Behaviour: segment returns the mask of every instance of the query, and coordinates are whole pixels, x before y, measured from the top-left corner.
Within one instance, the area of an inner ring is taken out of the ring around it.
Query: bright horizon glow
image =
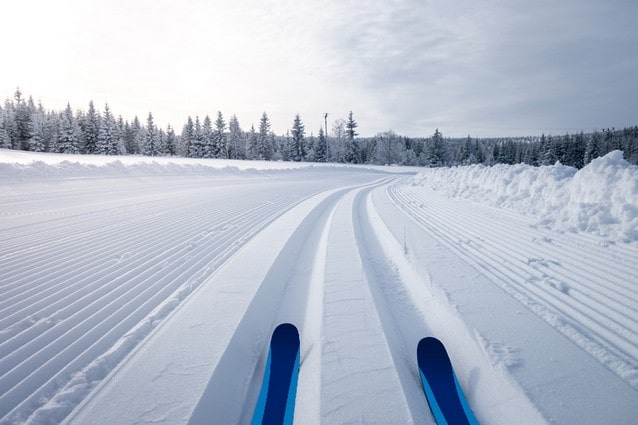
[[[73,109],[87,110],[90,99],[100,111],[107,102],[114,113],[131,122],[136,115],[143,123],[150,111],[161,128],[170,123],[179,133],[188,116],[215,116],[220,110],[227,122],[234,113],[245,131],[258,125],[262,112],[268,113],[275,134],[286,134],[298,112],[309,136],[323,126],[323,113],[329,112],[329,124],[353,111],[362,137],[389,130],[411,137],[428,137],[439,127],[445,136],[515,136],[565,133],[635,125],[638,106],[638,59],[634,53],[638,34],[632,18],[638,15],[638,3],[632,0],[541,2],[396,0],[362,3],[351,1],[314,2],[306,0],[292,2],[236,0],[204,1],[64,1],[24,0],[3,5],[4,63],[0,70],[0,97],[12,98],[17,87],[48,109],[62,110],[69,101]]]

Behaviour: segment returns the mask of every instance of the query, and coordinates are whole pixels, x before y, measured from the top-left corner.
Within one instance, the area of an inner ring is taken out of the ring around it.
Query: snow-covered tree
[[[586,165],[590,163],[594,159],[600,156],[602,152],[601,145],[601,141],[600,134],[596,130],[590,137],[587,144],[585,151],[584,158],[584,164]]]
[[[89,103],[89,108],[80,125],[83,131],[83,152],[90,154],[95,153],[97,149],[98,141],[100,130],[100,116],[94,106],[92,99]]]
[[[16,127],[15,122],[15,109],[13,103],[7,98],[2,112],[2,127],[7,136],[9,143],[8,149],[15,148],[16,143],[15,142]]]
[[[120,141],[120,136],[117,124],[109,108],[108,104],[105,104],[104,113],[99,123],[98,139],[94,151],[94,153],[105,155],[116,155],[122,153],[121,150],[120,145],[124,145],[123,141]]]
[[[140,153],[139,136],[142,130],[142,126],[137,116],[135,116],[128,130],[125,134],[125,143],[127,152],[132,154],[136,154]]]
[[[314,151],[314,161],[319,162],[327,162],[327,141],[325,133],[321,126],[313,149]]]
[[[603,141],[604,145],[605,153],[608,153],[615,150],[621,150],[623,149],[621,136],[617,134],[614,128],[611,129],[608,129],[604,131]]]
[[[76,154],[80,152],[79,143],[80,143],[79,136],[80,130],[73,113],[73,112],[69,103],[66,108],[60,115],[60,124],[57,148],[59,153]]]
[[[46,126],[47,122],[46,116],[43,110],[39,110],[31,115],[30,125],[30,129],[29,150],[35,152],[42,152],[46,151]]]
[[[192,151],[192,145],[194,133],[194,124],[192,118],[189,116],[186,123],[183,128],[179,142],[180,150],[181,155],[191,157]]]
[[[289,157],[291,161],[299,162],[305,160],[307,154],[305,146],[305,128],[298,113],[294,119],[291,134],[291,144],[290,148]]]
[[[36,109],[32,99],[30,96],[28,104],[23,98],[19,87],[14,94],[15,104],[14,102],[14,109],[15,133],[13,144],[14,149],[29,150],[29,141],[31,137],[31,132],[30,125],[31,119],[30,115]]]
[[[192,128],[192,134],[190,144],[189,152],[189,156],[193,158],[203,158],[205,155],[205,151],[204,140],[202,131],[202,127],[198,116],[196,116],[194,124]]]
[[[329,160],[335,162],[346,162],[346,147],[344,142],[346,138],[346,129],[345,131],[346,121],[342,118],[338,118],[333,124],[331,130],[332,138],[328,139]]]
[[[212,137],[212,149],[213,157],[218,158],[228,158],[228,150],[226,142],[225,132],[226,124],[223,118],[221,111],[218,111],[214,129]]]
[[[582,168],[584,164],[584,160],[586,144],[584,134],[581,130],[581,132],[573,137],[570,143],[567,148],[565,165],[569,165],[578,168]]]
[[[0,148],[5,149],[10,149],[11,147],[11,141],[3,123],[0,123]]]
[[[501,144],[500,151],[500,155],[498,159],[499,163],[509,164],[511,165],[516,163],[516,147],[514,143],[510,138]]]
[[[456,163],[463,165],[467,165],[472,164],[476,162],[476,156],[474,153],[474,145],[470,136],[468,135],[464,142],[460,147],[458,152],[456,156]]]
[[[5,117],[6,111],[0,107],[0,148],[5,149],[10,149],[12,146],[10,137],[6,127],[6,119]]]
[[[159,142],[158,131],[154,123],[152,113],[149,112],[146,128],[144,134],[143,154],[149,156],[159,156],[161,152]]]
[[[426,159],[429,165],[434,166],[439,166],[444,165],[445,159],[445,148],[442,134],[437,127],[434,134],[429,141],[427,145],[426,152]]]
[[[358,144],[355,138],[358,134],[355,130],[358,125],[355,121],[353,117],[353,113],[354,112],[350,111],[346,125],[346,140],[345,161],[349,163],[360,163],[361,161],[360,152]]]
[[[215,149],[213,140],[214,140],[212,124],[210,117],[206,115],[203,122],[201,129],[202,150],[201,155],[206,158],[215,158]],[[199,123],[197,118],[195,126],[195,135],[199,134],[197,128]]]
[[[246,140],[246,159],[252,160],[259,159],[260,154],[259,151],[259,138],[253,124],[251,127]]]
[[[378,164],[386,165],[393,164],[402,164],[405,160],[405,146],[402,142],[401,138],[393,131],[390,130],[376,135],[374,139],[374,150],[373,161]]]
[[[258,137],[258,157],[255,159],[260,159],[269,160],[273,159],[274,153],[274,142],[272,134],[270,130],[271,126],[270,121],[265,111],[261,116]]]
[[[230,159],[242,159],[246,157],[245,150],[245,143],[243,143],[243,133],[236,115],[232,115],[228,126],[229,130],[228,139],[228,155]]]
[[[164,146],[164,152],[166,155],[173,156],[177,155],[177,138],[175,133],[173,129],[170,124],[167,127],[166,136],[166,140]]]

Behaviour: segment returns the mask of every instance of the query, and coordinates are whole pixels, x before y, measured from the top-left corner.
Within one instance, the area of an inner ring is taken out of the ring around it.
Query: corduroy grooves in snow
[[[636,233],[636,171],[615,152],[578,171],[558,165],[548,167],[504,166],[422,170],[418,177],[411,169],[187,159],[40,154],[0,150],[0,424],[249,424],[257,400],[271,333],[280,322],[294,323],[300,331],[301,359],[294,425],[326,423],[434,424],[421,387],[416,361],[417,342],[425,336],[435,336],[445,344],[470,405],[481,424],[631,424],[638,415],[638,243]]]

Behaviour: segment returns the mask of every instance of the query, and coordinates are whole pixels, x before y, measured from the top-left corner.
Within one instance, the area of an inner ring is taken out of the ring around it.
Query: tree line
[[[102,111],[98,111],[91,100],[87,110],[73,110],[69,104],[63,111],[45,110],[41,103],[36,106],[31,96],[26,100],[18,88],[13,99],[8,99],[0,107],[0,148],[47,152],[115,155],[180,156],[186,157],[289,161],[332,162],[360,164],[439,166],[482,164],[491,165],[499,163],[509,164],[552,165],[558,161],[562,164],[581,168],[595,158],[617,149],[624,151],[625,159],[634,164],[638,164],[638,126],[617,130],[613,129],[559,136],[547,135],[520,138],[445,138],[438,129],[430,137],[412,138],[401,136],[392,131],[383,132],[371,137],[360,137],[356,130],[358,126],[351,111],[347,118],[335,119],[328,135],[327,128],[319,127],[316,137],[313,132],[309,135],[299,114],[293,118],[290,128],[285,135],[274,135],[267,112],[262,113],[257,129],[243,130],[235,114],[226,120],[221,112],[217,112],[214,122],[208,115],[202,119],[189,117],[179,133],[169,124],[165,130],[156,126],[151,112],[143,123],[136,117],[130,122],[114,115],[107,103]]]

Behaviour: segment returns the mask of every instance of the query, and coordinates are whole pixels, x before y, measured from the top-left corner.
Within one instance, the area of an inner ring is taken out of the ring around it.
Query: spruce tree
[[[33,103],[31,97],[30,100],[29,105],[25,101],[19,88],[17,88],[14,95],[15,103],[14,109],[15,131],[15,136],[13,145],[14,149],[29,150],[29,141],[31,137],[30,124],[31,119],[30,114],[35,107],[29,108]]]
[[[189,116],[186,123],[183,128],[180,139],[180,150],[184,156],[192,157],[193,152],[192,147],[194,132],[194,124],[192,118]]]
[[[246,157],[244,143],[242,143],[243,135],[239,122],[236,116],[237,115],[233,115],[229,122],[228,147],[229,155],[228,155],[230,159],[242,159]]]
[[[83,150],[86,153],[91,154],[96,152],[100,130],[100,115],[95,109],[93,99],[89,103],[89,108],[87,113],[84,117],[83,124],[83,133],[84,137]]]
[[[314,160],[317,162],[327,162],[327,141],[325,133],[321,126],[318,135],[318,137],[314,146]]]
[[[474,149],[473,151],[476,157],[476,163],[479,164],[484,164],[486,161],[486,157],[481,144],[480,144],[478,138],[475,142]]]
[[[177,155],[177,138],[173,129],[170,124],[167,127],[166,137],[166,141],[164,147],[164,152],[166,155],[173,156]]]
[[[69,154],[76,154],[80,152],[79,145],[79,140],[78,136],[79,132],[79,128],[70,105],[68,103],[66,108],[60,115],[60,124],[57,148],[58,152]]]
[[[160,156],[160,151],[158,133],[157,129],[154,123],[152,113],[149,112],[146,128],[144,135],[144,147],[143,154],[149,156]]]
[[[355,138],[358,134],[355,130],[358,125],[355,121],[353,117],[353,113],[354,112],[350,111],[346,125],[346,142],[345,161],[349,163],[361,163],[360,156],[359,147],[357,142]]]
[[[265,111],[260,121],[259,131],[258,138],[258,155],[256,159],[272,160],[274,155],[274,141],[270,130],[271,126],[270,121]]]
[[[137,116],[135,116],[133,121],[131,124],[129,133],[127,133],[125,141],[127,152],[132,154],[136,154],[140,153],[139,135],[142,130],[142,126]]]
[[[260,151],[259,141],[259,137],[253,125],[252,124],[246,142],[246,159],[252,160],[259,159]]]
[[[586,145],[584,133],[582,131],[573,137],[570,145],[569,154],[569,165],[570,165],[579,169],[583,167]]]
[[[103,117],[100,121],[99,126],[98,139],[93,153],[104,155],[116,155],[121,153],[118,147],[120,140],[117,124],[109,108],[108,104],[105,104]]]
[[[468,135],[464,142],[460,147],[456,159],[457,163],[463,165],[467,165],[473,163],[475,159],[472,153],[473,146],[472,141],[470,136]]]
[[[218,111],[217,117],[215,123],[215,129],[214,127],[212,142],[213,140],[213,156],[216,158],[228,158],[228,150],[226,142],[225,131],[226,124],[223,118],[221,111]]]
[[[15,118],[15,108],[13,103],[7,98],[5,101],[3,112],[3,126],[8,138],[10,144],[9,148],[13,149],[17,149],[16,134],[17,132]]]
[[[211,118],[207,114],[204,119],[203,124],[201,128],[201,139],[202,141],[201,156],[207,158],[215,158],[216,156],[214,142],[214,138]],[[195,129],[197,135],[198,120],[196,120]]]
[[[43,110],[41,111],[37,111],[31,115],[30,128],[29,150],[35,152],[44,152],[46,149],[45,139],[46,123],[46,117]]]
[[[0,106],[0,149],[11,149],[11,140],[8,132],[6,127],[7,125],[6,123],[7,119],[6,117],[7,111]]]
[[[584,165],[588,164],[594,159],[600,156],[602,150],[600,145],[601,143],[600,134],[596,130],[590,137],[587,144],[585,151],[584,158]]]
[[[539,144],[539,165],[551,165],[551,138],[547,138],[544,133],[541,136]]]
[[[429,165],[434,166],[441,166],[444,164],[445,148],[442,134],[437,127],[434,134],[427,145],[426,154],[426,159]]]
[[[203,158],[205,154],[204,147],[204,140],[202,131],[202,127],[198,116],[196,116],[193,128],[189,154],[190,157],[195,158]]]
[[[10,149],[11,147],[11,140],[10,140],[8,132],[6,130],[4,122],[0,121],[0,148],[5,149]]]
[[[298,162],[305,160],[307,155],[305,147],[305,143],[304,139],[305,135],[305,128],[300,118],[299,114],[297,114],[294,119],[291,133],[292,133],[290,160]]]

